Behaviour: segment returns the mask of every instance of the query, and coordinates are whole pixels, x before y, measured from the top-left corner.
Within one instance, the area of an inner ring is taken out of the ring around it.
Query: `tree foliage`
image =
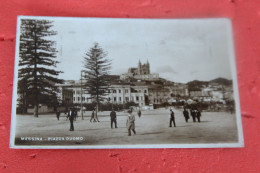
[[[110,80],[109,75],[111,67],[111,62],[107,57],[107,53],[105,53],[103,49],[97,44],[99,43],[95,43],[94,46],[89,49],[86,53],[84,57],[84,62],[85,62],[84,66],[86,71],[86,89],[87,93],[89,93],[92,100],[92,101],[97,103],[97,109],[99,104],[99,103],[105,100],[108,93],[109,82]]]
[[[19,65],[19,71],[18,76],[19,80],[18,85],[18,92],[21,96],[20,102],[24,103],[23,108],[30,104],[34,105],[34,116],[38,117],[38,107],[39,103],[51,103],[55,102],[57,89],[55,85],[57,83],[61,83],[64,81],[56,77],[62,72],[55,70],[57,62],[59,61],[55,61],[57,52],[55,46],[55,41],[51,40],[51,36],[58,34],[55,31],[51,30],[53,26],[52,21],[44,20],[21,19],[19,56],[20,56]]]

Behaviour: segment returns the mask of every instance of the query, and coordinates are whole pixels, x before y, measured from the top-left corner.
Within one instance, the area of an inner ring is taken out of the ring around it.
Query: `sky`
[[[230,48],[228,44],[229,32],[228,28],[229,22],[225,19],[199,19],[184,20],[162,19],[109,19],[87,18],[55,18],[53,30],[57,31],[58,34],[51,38],[57,42],[57,60],[61,62],[57,65],[57,69],[64,72],[59,77],[66,80],[80,80],[80,71],[84,69],[84,54],[97,42],[107,53],[107,58],[112,60],[111,74],[119,75],[127,72],[129,67],[137,67],[139,59],[142,63],[148,60],[150,63],[150,69],[151,73],[159,73],[160,77],[176,82],[185,83],[194,80],[201,80],[206,81],[221,77],[231,79],[230,60]]]

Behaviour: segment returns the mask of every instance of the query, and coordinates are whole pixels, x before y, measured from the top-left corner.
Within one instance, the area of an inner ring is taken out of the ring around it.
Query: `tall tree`
[[[96,118],[97,116],[98,109],[99,107],[99,103],[105,100],[108,93],[109,81],[110,81],[109,77],[111,66],[111,62],[107,57],[107,53],[97,44],[99,43],[95,43],[94,46],[89,49],[85,54],[84,59],[85,65],[84,65],[86,72],[86,91],[90,94],[91,98],[96,104]]]
[[[45,20],[23,19],[21,20],[20,35],[20,41],[19,54],[20,58],[19,63],[19,72],[18,76],[19,80],[18,91],[24,94],[22,98],[27,100],[22,101],[27,104],[32,104],[34,107],[34,116],[38,118],[38,108],[40,103],[49,103],[55,99],[56,99],[57,88],[55,84],[64,82],[62,80],[57,78],[57,77],[61,71],[56,71],[55,69],[58,62],[55,60],[57,52],[55,46],[55,41],[51,40],[51,37],[57,34],[55,31],[51,30],[53,26],[52,21]]]

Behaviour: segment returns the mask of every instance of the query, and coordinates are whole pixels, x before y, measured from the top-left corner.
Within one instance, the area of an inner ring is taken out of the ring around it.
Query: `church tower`
[[[138,73],[139,75],[142,74],[142,65],[140,60],[139,58],[138,69]]]
[[[150,65],[148,59],[147,60],[147,64],[146,62],[147,66],[147,71],[149,75],[150,73]]]

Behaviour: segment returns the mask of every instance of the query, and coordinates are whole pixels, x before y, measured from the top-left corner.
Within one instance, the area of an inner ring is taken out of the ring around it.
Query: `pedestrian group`
[[[128,114],[126,122],[126,126],[128,131],[128,136],[131,136],[131,131],[135,134],[136,134],[135,127],[135,117],[132,113],[132,109],[131,109],[127,111]],[[67,119],[65,120],[68,120],[69,118],[70,124],[70,131],[74,131],[74,126],[73,121],[76,121],[77,116],[78,118],[77,110],[70,108],[68,112],[65,112]],[[196,122],[196,118],[198,122],[200,122],[201,112],[196,108],[191,108],[190,110],[190,114],[192,118],[193,122]],[[119,128],[117,126],[117,116],[115,111],[112,107],[112,111],[110,112],[111,128],[113,128],[113,124],[115,128]],[[170,113],[169,116],[170,120],[169,127],[172,127],[172,124],[175,128],[176,127],[174,110],[170,109]],[[96,112],[96,109],[94,108],[91,114],[91,117],[90,122],[100,122],[98,119]],[[183,113],[185,120],[186,124],[190,118],[189,113],[186,108],[184,108]],[[58,109],[56,112],[56,116],[59,121],[60,116],[60,112]],[[141,110],[139,109],[137,113],[139,118],[141,117]]]

